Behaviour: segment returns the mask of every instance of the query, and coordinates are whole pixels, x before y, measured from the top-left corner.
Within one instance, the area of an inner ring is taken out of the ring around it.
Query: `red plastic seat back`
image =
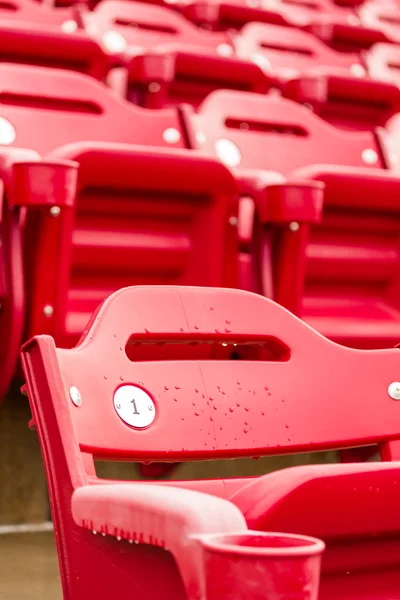
[[[382,443],[398,437],[397,420],[399,405],[388,395],[388,385],[395,380],[399,359],[397,350],[363,352],[338,346],[326,340],[280,306],[263,297],[239,291],[203,288],[158,287],[154,286],[123,289],[107,300],[93,318],[84,338],[75,350],[56,352],[64,383],[62,394],[67,396],[71,386],[78,387],[83,404],[77,408],[69,401],[71,415],[81,450],[95,456],[112,459],[153,460],[211,459],[238,456],[250,456]],[[169,361],[169,344],[237,344],[238,352],[251,360],[196,361],[184,360]],[[163,359],[153,362],[140,362],[140,346],[163,343]],[[139,349],[133,363],[125,353],[131,344]],[[39,338],[39,343],[51,348],[49,340]],[[318,361],[318,372],[309,368]],[[135,422],[137,410],[142,416]],[[363,420],[358,417],[362,406]]]
[[[22,21],[33,23],[44,23],[56,25],[61,25],[66,22],[74,19],[74,11],[71,9],[51,9],[44,5],[32,0],[8,0],[0,5],[0,15],[2,19]],[[74,27],[70,23],[68,27]]]
[[[366,61],[370,75],[376,79],[378,79],[391,82],[399,86],[400,82],[400,50],[397,45],[381,43],[375,45],[366,54]]]
[[[33,247],[26,266],[30,299],[29,333],[50,332],[55,336],[58,345],[70,347],[77,342],[91,314],[106,297],[121,287],[138,284],[169,284],[236,287],[237,252],[236,229],[230,223],[237,215],[236,187],[232,174],[217,161],[195,156],[191,151],[164,151],[129,145],[85,143],[61,148],[52,157],[71,159],[79,163],[78,191],[73,208],[63,207],[56,218],[47,211],[41,212],[40,221],[34,213],[26,226],[27,247]],[[54,309],[50,318],[42,308],[47,305]],[[49,255],[57,258],[50,263]]]
[[[0,65],[0,116],[6,120],[3,124],[4,136],[3,145],[33,148],[43,155],[59,146],[80,141],[108,141],[172,147],[184,147],[183,135],[177,113],[172,109],[162,110],[156,113],[144,110],[119,99],[103,85],[84,75],[36,67],[26,67],[15,65]]]
[[[310,69],[323,67],[338,68],[349,74],[353,70],[361,69],[360,60],[357,54],[336,52],[330,48],[311,34],[297,29],[258,23],[250,23],[241,30],[236,42],[237,50],[241,56],[262,62],[266,61],[279,76],[285,79]]]
[[[210,33],[196,27],[182,16],[166,7],[158,6],[146,3],[116,0],[108,0],[100,3],[93,12],[87,18],[88,24],[101,34],[112,31],[118,33],[124,38],[128,48],[135,53],[141,48],[148,49],[160,44],[171,43],[188,44],[202,47],[217,48],[220,44],[229,45],[227,35],[220,33]]]
[[[68,69],[88,74],[98,79],[104,79],[112,64],[112,60],[98,42],[83,31],[64,32],[58,25],[38,23],[34,24],[28,21],[2,20],[0,24],[0,62],[24,64]]]
[[[365,166],[384,167],[383,159],[373,133],[369,132],[345,132],[331,126],[323,121],[306,108],[286,99],[247,93],[218,91],[210,95],[199,108],[197,113],[185,112],[186,122],[190,135],[189,140],[193,147],[201,148],[205,152],[214,153],[224,162],[232,167],[247,169],[263,169],[273,171],[286,175],[298,167],[319,163],[355,166]]]

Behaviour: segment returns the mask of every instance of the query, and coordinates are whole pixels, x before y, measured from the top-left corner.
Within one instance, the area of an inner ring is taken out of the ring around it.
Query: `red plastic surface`
[[[396,489],[399,465],[343,465],[292,469],[256,479],[173,482],[158,486],[135,483],[113,483],[95,478],[92,457],[143,460],[186,460],[246,456],[379,443],[383,456],[398,439],[397,415],[400,404],[389,397],[387,389],[398,373],[398,350],[362,351],[347,349],[325,339],[282,308],[265,298],[239,291],[155,286],[125,289],[111,296],[93,316],[81,343],[73,350],[58,350],[49,336],[39,336],[23,346],[22,357],[28,392],[43,451],[49,485],[65,596],[74,599],[90,593],[101,599],[114,595],[133,599],[138,593],[149,598],[197,598],[206,572],[208,594],[217,583],[210,564],[201,559],[216,549],[221,560],[233,551],[242,564],[250,554],[243,542],[247,526],[270,531],[279,524],[282,530],[316,531],[328,541],[320,599],[332,599],[340,588],[342,598],[388,599],[398,583],[398,554],[381,551],[395,547],[386,534],[398,535]],[[157,416],[151,425],[142,430],[126,425],[113,407],[114,391],[125,385],[135,385],[150,394]],[[224,353],[231,343],[250,360],[234,360],[198,360],[199,347],[193,346],[193,358],[171,360],[170,343],[189,344],[210,341]],[[220,570],[220,585],[230,584],[225,597],[238,597],[251,582]],[[235,548],[220,547],[228,538],[201,538],[203,555],[191,535],[204,534],[241,535],[232,540]],[[157,362],[144,360],[147,344],[164,343]],[[78,407],[70,399],[70,386],[78,387],[80,400]],[[137,344],[133,363],[122,349]],[[267,560],[273,549],[251,553]],[[384,586],[380,567],[389,571]],[[347,543],[338,544],[337,531]],[[281,555],[286,562],[290,553]],[[354,569],[353,579],[347,573]]]
[[[397,220],[400,178],[394,174],[378,170],[350,169],[322,166],[301,170],[301,176],[325,182],[323,219],[320,226],[312,226],[309,240],[305,250],[305,283],[301,315],[314,327],[330,338],[351,346],[369,348],[390,347],[396,345],[400,337],[399,273],[399,265]]]
[[[99,82],[81,74],[45,68],[2,64],[0,68],[0,93],[2,100],[1,116],[9,121],[17,132],[12,146],[33,148],[43,155],[62,145],[86,140],[90,141],[132,143],[159,146],[184,147],[182,130],[177,112],[171,109],[160,110],[156,113],[135,106],[119,98]],[[165,131],[173,129],[173,138],[169,142],[165,140]]]
[[[0,15],[2,19],[9,20],[13,20],[62,26],[67,21],[75,20],[78,16],[77,9],[54,9],[33,0],[8,0],[0,5]],[[69,23],[69,28],[74,26]]]
[[[150,49],[157,45],[168,43],[186,44],[203,47],[216,48],[222,43],[230,45],[229,39],[225,33],[210,33],[196,27],[177,12],[172,11],[165,7],[139,2],[119,0],[105,0],[98,5],[93,12],[86,15],[87,27],[95,27],[95,32],[101,35],[110,30],[121,35],[126,42],[128,51],[132,53],[137,53],[144,49]]]
[[[279,78],[287,79],[314,68],[333,68],[341,70],[349,75],[353,69],[361,68],[359,55],[351,53],[340,53],[332,49],[310,33],[296,29],[259,23],[250,23],[243,27],[235,41],[238,53],[245,58],[266,62]]]
[[[147,283],[236,287],[237,283],[237,230],[229,223],[237,215],[237,189],[233,177],[223,165],[211,159],[196,156],[188,151],[164,151],[128,145],[85,143],[61,148],[50,156],[75,160],[79,165],[78,189],[74,204],[55,217],[47,211],[32,212],[28,215],[26,238],[40,240],[33,245],[26,267],[30,297],[29,333],[45,332],[55,334],[58,345],[70,347],[77,342],[93,310],[113,291],[130,284]],[[45,314],[44,307],[50,305],[54,310],[51,316]]]
[[[189,143],[207,153],[215,153],[223,162],[238,169],[258,169],[274,171],[287,175],[296,168],[316,163],[356,166],[365,166],[384,167],[383,158],[374,135],[370,132],[345,132],[329,125],[315,115],[308,109],[288,100],[277,97],[229,91],[218,91],[209,95],[196,112],[185,111],[184,115],[190,135]],[[366,162],[363,158],[367,149],[373,151],[373,162]],[[199,132],[205,135],[205,141],[199,142]]]
[[[3,397],[15,373],[26,313],[25,283],[23,272],[23,253],[20,206],[50,207],[58,202],[65,203],[71,202],[75,191],[76,181],[76,164],[64,161],[40,162],[40,158],[35,152],[14,149],[10,151],[4,150],[0,151],[0,169],[2,197],[0,219],[1,246],[0,251],[1,270],[0,281],[0,326],[3,342],[0,351],[1,374],[0,381],[0,399]]]
[[[104,79],[107,73],[115,61],[112,57],[108,55],[98,42],[90,37],[84,31],[77,31],[69,33],[65,32],[57,25],[11,20],[7,21],[2,19],[0,23],[0,62],[19,63],[63,69],[69,69],[90,75],[98,79]]]
[[[391,117],[400,110],[400,89],[393,83],[382,81],[384,73],[381,73],[380,81],[371,79],[346,76],[335,73],[326,72],[324,73],[314,73],[296,77],[285,83],[281,88],[284,96],[309,106],[323,119],[334,125],[345,129],[362,130],[368,129],[373,130],[377,127],[383,127]]]

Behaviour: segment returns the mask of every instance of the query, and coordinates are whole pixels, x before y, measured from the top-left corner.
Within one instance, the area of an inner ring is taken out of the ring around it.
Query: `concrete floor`
[[[5,600],[62,600],[62,596],[57,557],[54,539],[52,531],[43,533],[16,533],[0,535],[0,599]]]

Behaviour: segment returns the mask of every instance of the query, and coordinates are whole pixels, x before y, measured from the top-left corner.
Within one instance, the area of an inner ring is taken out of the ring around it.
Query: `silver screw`
[[[231,226],[235,226],[235,228],[238,224],[238,220],[237,217],[231,216],[229,219],[229,223]]]
[[[161,87],[159,83],[157,82],[151,82],[150,84],[149,82],[148,88],[149,92],[154,93],[156,93],[160,91]]]
[[[50,208],[50,212],[51,216],[56,217],[60,215],[61,210],[59,206],[54,206]]]
[[[298,222],[291,222],[289,225],[289,227],[290,231],[295,232],[297,232],[299,230],[299,226],[300,227]]]
[[[392,382],[389,386],[388,388],[388,392],[390,397],[395,400],[400,400],[400,382]]]
[[[72,402],[78,407],[82,405],[82,398],[80,392],[78,388],[74,386],[71,386],[69,391]]]
[[[178,142],[181,138],[180,132],[175,128],[167,128],[163,133],[163,138],[166,143],[168,143],[173,144]]]
[[[372,149],[368,148],[367,148],[362,151],[362,159],[365,163],[370,165],[375,164],[378,160],[378,155],[376,151]]]
[[[45,305],[43,309],[43,312],[46,317],[49,318],[53,316],[54,310],[53,306],[49,305]]]
[[[121,404],[117,404],[116,407],[117,409],[121,409]]]
[[[148,405],[148,409],[149,411],[153,411],[153,406],[152,405]]]

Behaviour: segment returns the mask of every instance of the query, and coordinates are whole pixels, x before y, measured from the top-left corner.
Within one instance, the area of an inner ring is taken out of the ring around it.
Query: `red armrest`
[[[197,545],[192,537],[199,534],[210,533],[227,533],[247,531],[246,522],[240,510],[229,501],[199,492],[179,488],[153,485],[133,484],[105,485],[83,487],[76,490],[72,498],[72,514],[77,525],[105,535],[110,535],[138,543],[150,544],[163,547],[174,555],[190,598],[201,598],[200,588],[201,567],[197,553]]]

